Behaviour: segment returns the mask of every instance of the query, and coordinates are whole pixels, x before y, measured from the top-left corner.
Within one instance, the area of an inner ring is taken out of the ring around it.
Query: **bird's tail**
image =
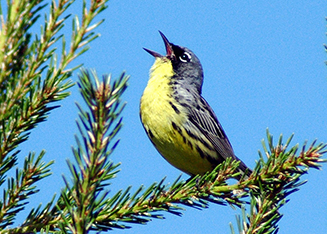
[[[241,173],[240,175],[235,178],[238,180],[240,180],[242,178],[244,179],[248,179],[252,173],[253,172],[250,168],[245,165],[245,163],[240,160],[239,159],[240,163],[238,168]]]

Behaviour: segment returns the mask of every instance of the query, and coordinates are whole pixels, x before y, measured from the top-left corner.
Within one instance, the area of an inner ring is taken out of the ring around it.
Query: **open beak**
[[[164,34],[160,31],[159,32],[164,42],[166,50],[166,51],[166,58],[167,56],[170,60],[174,55],[171,44],[170,43]],[[148,49],[144,48],[143,49],[156,58],[157,57],[165,57],[165,56],[162,55],[158,53]]]

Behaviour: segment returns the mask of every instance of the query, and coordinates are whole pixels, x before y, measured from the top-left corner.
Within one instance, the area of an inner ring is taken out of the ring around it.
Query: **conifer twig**
[[[41,11],[48,8],[45,0],[23,0],[21,1],[7,1],[7,15],[3,11],[0,5],[0,65],[0,156],[0,185],[4,186],[7,174],[17,163],[18,150],[14,151],[20,144],[28,139],[31,130],[46,119],[51,110],[60,107],[50,104],[62,100],[70,94],[66,91],[74,84],[68,79],[79,65],[73,68],[68,67],[73,60],[88,50],[88,44],[99,36],[92,31],[104,21],[102,20],[94,24],[92,22],[95,17],[106,8],[105,3],[109,0],[91,0],[87,8],[85,0],[83,6],[83,15],[80,21],[76,16],[73,21],[74,30],[68,50],[66,52],[66,41],[64,35],[60,34],[65,22],[69,17],[66,10],[76,1],[68,0],[51,1],[49,8],[50,13],[45,16],[45,21],[39,34],[32,33],[31,28],[40,18]],[[30,153],[25,162],[24,169],[17,169],[16,177],[8,179],[8,186],[4,189],[3,198],[0,203],[0,233],[23,233],[41,229],[47,221],[53,218],[51,207],[53,205],[54,197],[43,209],[39,208],[33,209],[21,227],[6,229],[25,206],[28,202],[27,198],[39,191],[35,186],[36,182],[50,174],[48,168],[53,162],[47,163],[42,162],[42,158],[45,152],[43,150],[40,155],[36,158],[34,153]],[[60,38],[62,42],[61,51],[58,56],[58,49],[54,46],[59,46]],[[60,62],[56,61],[60,57]]]

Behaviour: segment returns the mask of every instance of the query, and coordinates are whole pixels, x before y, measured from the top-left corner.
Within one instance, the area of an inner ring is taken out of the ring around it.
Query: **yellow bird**
[[[202,175],[213,169],[227,158],[231,158],[240,162],[239,166],[239,170],[248,176],[251,172],[245,164],[235,156],[231,145],[224,131],[211,107],[201,95],[203,80],[203,72],[201,64],[198,58],[192,51],[187,48],[175,45],[169,42],[167,38],[159,31],[160,34],[164,41],[167,55],[163,56],[156,52],[146,49],[146,51],[155,57],[155,61],[150,71],[150,77],[140,101],[140,115],[142,123],[147,134],[151,141],[159,152],[171,165],[192,176],[199,174]]]

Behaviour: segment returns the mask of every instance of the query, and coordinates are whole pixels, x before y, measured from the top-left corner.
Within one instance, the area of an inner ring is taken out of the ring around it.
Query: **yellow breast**
[[[150,129],[155,138],[162,138],[165,133],[171,128],[171,119],[174,118],[174,111],[168,102],[172,101],[171,93],[173,88],[169,85],[170,79],[174,74],[170,61],[159,58],[157,58],[154,64],[151,69],[150,74],[150,78],[142,96],[140,106],[140,113],[142,122],[147,131]]]
[[[140,114],[143,125],[150,139],[160,153],[170,164],[187,173],[192,175],[199,174],[203,174],[208,171],[213,169],[213,165],[208,161],[200,156],[199,152],[196,149],[197,145],[195,140],[190,138],[183,127],[188,120],[187,118],[187,114],[183,107],[176,102],[172,96],[173,88],[170,82],[174,73],[171,62],[167,59],[163,57],[161,58],[156,58],[156,60],[150,71],[150,78],[142,96],[140,106]]]

